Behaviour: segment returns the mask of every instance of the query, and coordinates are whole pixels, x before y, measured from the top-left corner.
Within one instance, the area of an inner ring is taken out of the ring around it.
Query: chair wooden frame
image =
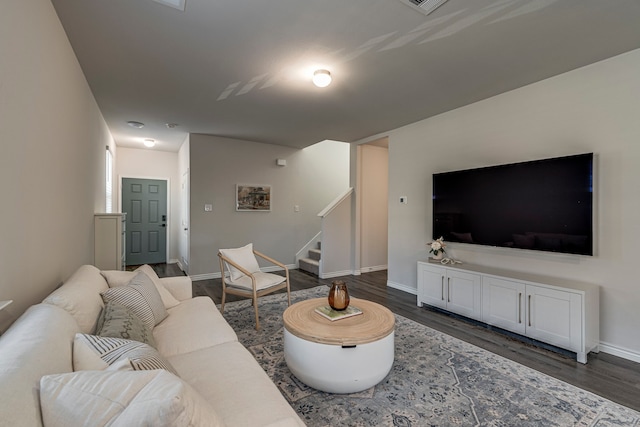
[[[260,330],[258,307],[257,299],[262,296],[269,294],[282,289],[286,288],[287,292],[288,305],[291,305],[290,289],[289,270],[285,265],[253,249],[254,255],[282,268],[285,272],[285,281],[279,284],[262,290],[258,290],[255,275],[223,255],[220,251],[218,253],[220,265],[222,285],[221,313],[224,313],[226,294],[231,294],[251,298],[255,313],[256,325],[256,330]],[[251,279],[252,283],[252,290],[239,288],[231,284],[227,285],[225,278],[225,262],[233,266]]]

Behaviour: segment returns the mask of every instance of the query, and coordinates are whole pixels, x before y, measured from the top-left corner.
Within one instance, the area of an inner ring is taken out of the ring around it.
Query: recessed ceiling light
[[[144,123],[143,123],[136,121],[128,121],[127,124],[132,127],[139,129],[144,127],[145,126]]]
[[[315,71],[312,80],[314,84],[318,87],[325,87],[329,85],[331,83],[332,79],[331,75],[329,71],[325,69],[320,69]]]
[[[151,148],[155,146],[155,140],[153,139],[145,139],[144,141],[144,145],[149,148]]]

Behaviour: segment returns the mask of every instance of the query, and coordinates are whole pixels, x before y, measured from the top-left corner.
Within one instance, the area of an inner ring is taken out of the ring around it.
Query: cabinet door
[[[525,334],[525,286],[523,283],[511,281],[486,276],[482,278],[482,313],[484,322],[507,330],[521,334]]]
[[[423,303],[440,308],[446,308],[445,291],[445,269],[420,263],[418,265],[418,306],[422,306]]]
[[[481,275],[453,270],[448,270],[446,280],[446,307],[449,311],[478,320],[481,320]]]
[[[581,332],[583,327],[581,314],[582,298],[580,294],[541,287],[528,285],[526,294],[527,300],[527,315],[526,332],[527,336],[564,348],[574,351],[581,351],[582,345],[582,337]]]

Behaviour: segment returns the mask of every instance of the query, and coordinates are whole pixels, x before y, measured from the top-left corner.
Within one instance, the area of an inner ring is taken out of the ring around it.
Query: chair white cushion
[[[165,371],[87,371],[43,376],[40,381],[40,399],[44,426],[50,427],[61,427],[87,425],[120,427],[139,426],[223,426],[221,419],[201,395],[185,382],[176,376]]]
[[[167,312],[160,296],[152,280],[144,272],[138,272],[128,285],[108,289],[101,294],[105,303],[110,301],[118,303],[129,308],[151,329],[167,317]]]
[[[261,272],[252,273],[256,280],[256,290],[263,290],[275,286],[284,282],[286,278],[277,274]],[[229,286],[245,289],[252,290],[252,279],[248,276],[244,275],[236,280],[230,280],[228,283]]]
[[[86,334],[76,334],[73,346],[73,355],[74,371],[85,370],[102,370],[115,363],[128,358],[134,370],[147,370],[164,369],[173,373],[176,373],[172,365],[155,349],[147,344],[136,341],[110,337],[103,337]]]
[[[259,272],[260,268],[257,260],[253,252],[253,244],[250,243],[243,247],[231,249],[220,249],[221,254],[251,273]],[[231,265],[227,263],[225,263],[230,273],[230,279],[234,281],[246,275]]]

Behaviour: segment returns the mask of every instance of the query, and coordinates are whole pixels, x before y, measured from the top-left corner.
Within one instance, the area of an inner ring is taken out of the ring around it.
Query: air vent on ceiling
[[[185,11],[185,4],[186,0],[154,0],[154,1],[179,10],[181,11]]]
[[[416,8],[426,15],[428,15],[434,11],[448,0],[400,0],[404,3]]]

